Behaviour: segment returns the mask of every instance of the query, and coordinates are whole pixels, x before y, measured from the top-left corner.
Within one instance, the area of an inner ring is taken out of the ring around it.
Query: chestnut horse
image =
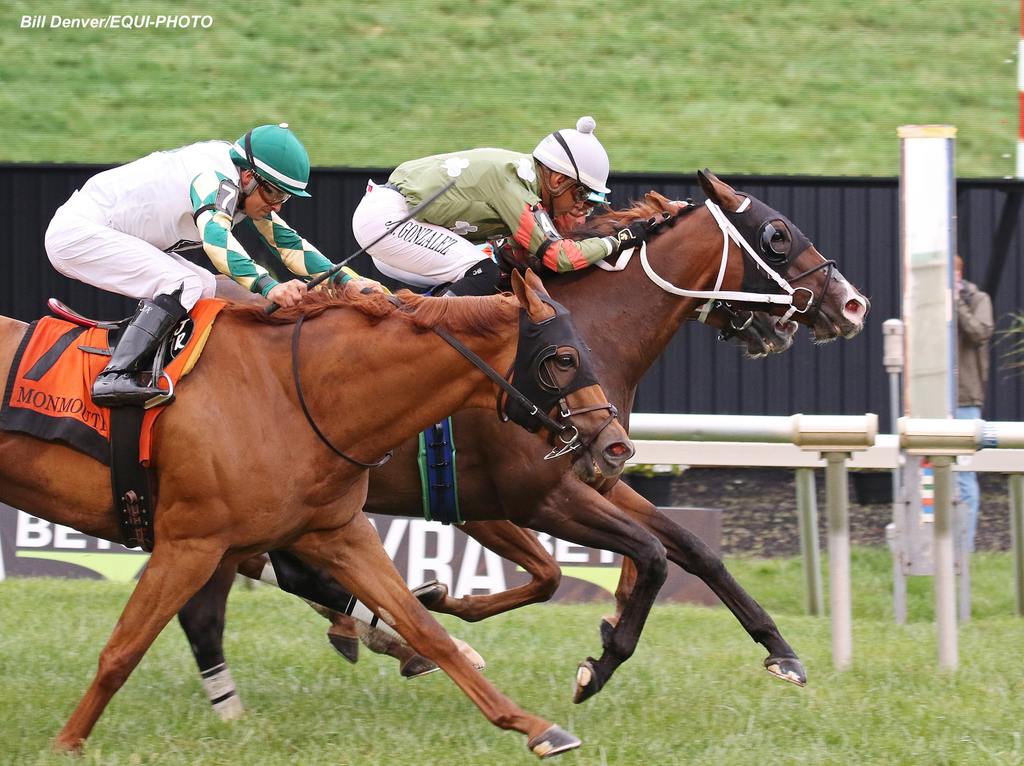
[[[502,593],[452,598],[442,584],[417,590],[432,609],[472,621],[550,598],[560,582],[560,568],[527,528],[598,549],[622,551],[622,543],[645,539],[637,529],[656,536],[652,557],[666,549],[669,560],[702,579],[730,609],[753,640],[768,650],[765,666],[773,675],[803,685],[805,670],[771,618],[728,573],[719,558],[696,536],[674,523],[623,482],[596,488],[585,486],[557,466],[535,466],[529,470],[508,470],[532,450],[529,435],[502,426],[479,413],[467,412],[454,417],[459,459],[459,492],[465,532],[489,548],[522,566],[533,579]],[[602,383],[623,416],[628,418],[637,384],[685,319],[691,318],[708,299],[681,296],[656,284],[635,256],[622,271],[591,270],[547,277],[547,288],[571,309],[582,336],[590,340]],[[809,301],[792,317],[811,328],[817,341],[854,337],[861,329],[870,303],[787,220],[770,209],[759,218],[739,225],[746,238],[772,253],[778,272],[808,293]],[[735,292],[759,267],[706,207],[697,207],[654,235],[648,243],[646,257],[655,274],[671,285],[706,291],[716,283],[725,240],[728,254],[721,290]],[[598,692],[618,665],[630,657],[639,636],[636,622],[627,622],[634,585],[631,555],[617,593],[617,614],[601,622],[603,657],[581,662],[574,699],[579,702]],[[372,472],[366,511],[387,515],[421,515],[421,502],[416,439],[403,444],[390,464]],[[224,664],[221,640],[224,601],[234,573],[224,570],[179,614],[202,671]],[[659,195],[649,193],[647,201],[631,209],[607,214],[590,225],[604,233],[622,223],[680,209]],[[321,576],[307,572],[297,591],[307,598],[343,611],[348,599]],[[727,212],[746,207],[746,198],[708,172],[699,178],[708,198]],[[241,571],[258,579],[266,563],[263,559],[246,562]],[[766,307],[731,296],[732,312]],[[793,332],[786,319],[780,329],[781,342],[787,346]],[[773,309],[780,314],[787,311],[784,304]]]
[[[493,368],[507,370],[517,352],[547,341],[549,327],[572,339],[574,332],[564,311],[556,312],[533,273],[514,281],[515,296],[449,299],[404,295],[399,309],[386,295],[346,286],[343,297],[309,295],[301,305],[267,316],[259,306],[229,306],[222,312],[199,365],[178,387],[178,400],[156,423],[154,456],[158,486],[154,551],[100,658],[96,677],[54,743],[61,750],[79,750],[102,712],[167,622],[222,563],[229,567],[267,549],[285,549],[329,573],[391,625],[420,653],[444,669],[493,724],[527,734],[529,747],[541,757],[579,746],[579,740],[550,722],[520,709],[477,672],[405,585],[361,510],[366,496],[368,472],[353,461],[340,459],[327,445],[363,461],[374,460],[437,420],[462,407],[484,408],[493,419],[495,385],[435,333],[454,335]],[[35,515],[114,542],[123,539],[112,505],[108,469],[82,453],[20,434],[0,431],[0,500]],[[544,357],[534,375],[567,391],[560,408],[586,445],[586,457],[573,461],[580,477],[617,476],[632,450],[624,429],[607,414],[604,392],[594,383],[574,391],[566,377],[592,381],[586,349],[577,340]],[[0,317],[0,372],[8,370],[26,327],[22,323]],[[532,459],[517,453],[509,471],[528,475]],[[306,405],[320,432],[303,414],[293,363],[300,372]],[[569,456],[546,462],[568,472]],[[297,346],[299,319],[306,320],[300,355]],[[537,438],[531,435],[532,457],[537,457]]]

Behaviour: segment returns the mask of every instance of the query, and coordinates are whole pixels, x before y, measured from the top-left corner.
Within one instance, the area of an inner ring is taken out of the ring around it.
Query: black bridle
[[[499,388],[497,402],[499,418],[517,423],[533,433],[545,426],[560,442],[545,457],[546,461],[572,453],[578,455],[589,449],[601,432],[614,421],[618,413],[616,407],[609,402],[573,410],[568,405],[567,397],[575,391],[597,383],[586,347],[579,338],[567,310],[548,296],[538,296],[555,310],[555,316],[540,323],[533,322],[524,309],[520,311],[519,336],[516,358],[509,376],[527,393],[521,391],[487,364],[483,359],[444,329],[435,326],[432,330],[494,382]],[[293,380],[302,412],[317,437],[334,453],[349,462],[363,468],[375,468],[384,464],[393,456],[390,450],[377,462],[364,462],[352,457],[336,447],[320,430],[308,408],[303,392],[298,362],[300,333],[305,316],[300,316],[295,325],[291,346]],[[546,370],[557,354],[558,347],[572,347],[579,362],[571,378],[560,386]],[[609,416],[587,441],[581,441],[578,429],[569,422],[573,417],[597,410],[608,410]],[[558,406],[558,418],[553,418],[547,413]],[[401,308],[402,303],[391,295],[390,300]]]
[[[462,343],[441,328],[434,328],[434,332],[488,376],[498,387],[496,409],[500,419],[514,422],[530,432],[536,432],[543,425],[559,443],[545,457],[545,461],[572,453],[579,457],[618,416],[617,408],[610,401],[574,410],[569,406],[567,397],[578,389],[597,384],[587,347],[579,337],[568,310],[549,296],[537,294],[539,298],[556,312],[554,316],[541,322],[533,322],[525,310],[520,311],[518,342],[516,356],[510,371],[505,377],[501,376]],[[578,364],[571,378],[561,384],[546,369],[554,362],[560,348],[572,348]],[[605,409],[610,414],[586,441],[581,441],[578,429],[569,422],[574,416]],[[557,406],[557,420],[547,414]]]

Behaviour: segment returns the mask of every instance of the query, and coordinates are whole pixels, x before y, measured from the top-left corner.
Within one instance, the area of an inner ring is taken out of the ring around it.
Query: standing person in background
[[[990,342],[994,329],[993,313],[990,297],[975,285],[963,278],[963,259],[957,254],[954,259],[954,297],[957,320],[958,350],[958,400],[956,419],[981,419],[988,376]],[[967,506],[967,521],[966,552],[973,552],[978,518],[980,493],[976,472],[956,472],[960,500]]]

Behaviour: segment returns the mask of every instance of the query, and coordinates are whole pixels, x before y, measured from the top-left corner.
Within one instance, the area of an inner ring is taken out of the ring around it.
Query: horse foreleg
[[[775,676],[802,686],[806,683],[806,671],[792,648],[783,638],[775,622],[756,600],[752,598],[730,574],[722,561],[699,537],[670,520],[644,498],[620,481],[606,497],[629,513],[648,529],[652,531],[664,545],[669,559],[689,573],[698,577],[714,592],[733,614],[755,642],[765,647],[769,654],[764,663],[767,670]],[[625,588],[620,578],[620,589]]]
[[[192,596],[178,613],[179,623],[185,633],[200,673],[202,684],[215,712],[225,721],[240,718],[244,710],[223,653],[223,636],[227,597],[235,577],[235,567],[223,563],[204,586]]]
[[[582,702],[600,691],[618,667],[633,654],[650,610],[667,574],[665,549],[656,537],[609,501],[571,476],[567,476],[550,492],[530,519],[531,527],[577,544],[618,553],[632,560],[636,567],[636,582],[616,624],[609,630],[602,630],[603,653],[598,661],[589,656],[578,668],[573,702]]]
[[[220,561],[223,551],[216,542],[191,539],[182,541],[158,542],[148,563],[99,659],[98,670],[90,686],[55,741],[54,748],[67,751],[78,751],[112,697],[124,683],[158,634],[198,588],[208,580]]]
[[[616,610],[614,615],[606,615],[602,618],[601,627],[601,635],[603,640],[607,640],[618,623],[622,610],[629,601],[636,584],[637,570],[632,560],[623,557],[621,565],[619,581],[616,588],[615,595]]]
[[[522,567],[532,577],[528,583],[498,593],[485,595],[469,595],[459,598],[451,597],[445,584],[433,580],[413,590],[421,602],[433,611],[454,615],[466,621],[475,622],[525,605],[547,601],[552,597],[560,584],[561,570],[554,558],[542,547],[533,533],[505,520],[466,522],[460,529],[484,546],[504,558]]]
[[[410,592],[390,559],[384,551],[376,531],[363,514],[357,513],[347,525],[333,529],[308,532],[293,543],[290,549],[313,565],[322,567],[401,634],[416,651],[441,667],[493,724],[501,728],[516,730],[528,736],[528,747],[540,756],[550,756],[579,746],[580,740],[542,718],[525,712],[498,690],[465,658],[445,631]]]

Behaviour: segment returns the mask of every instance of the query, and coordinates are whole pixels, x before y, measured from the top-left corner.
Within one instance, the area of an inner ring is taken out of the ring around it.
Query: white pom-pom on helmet
[[[610,165],[607,153],[595,135],[596,121],[590,115],[579,118],[575,129],[563,129],[547,135],[533,151],[534,158],[550,169],[577,180],[592,191],[590,202],[604,203],[610,190],[607,186]]]

